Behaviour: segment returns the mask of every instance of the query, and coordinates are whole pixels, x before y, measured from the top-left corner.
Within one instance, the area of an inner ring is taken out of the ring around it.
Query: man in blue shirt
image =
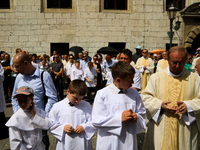
[[[89,56],[88,57],[89,52],[87,51],[85,51],[84,54],[86,54],[87,60],[87,62],[89,62],[93,59]]]
[[[27,86],[31,87],[34,91],[34,100],[35,106],[44,110],[45,110],[47,116],[53,105],[55,103],[58,101],[57,92],[54,85],[53,81],[49,73],[45,71],[43,74],[43,79],[44,87],[43,89],[41,74],[44,71],[38,68],[39,67],[35,68],[32,64],[28,54],[26,54],[21,52],[14,56],[13,63],[16,69],[19,73],[16,78],[13,90],[12,97],[12,105],[14,113],[19,109],[19,106],[17,100],[13,97],[16,93],[17,89],[22,86]],[[46,145],[46,149],[48,149],[49,145],[49,140],[47,135],[47,131],[43,131],[43,141]],[[46,105],[44,104],[44,88],[46,89],[45,90],[46,95],[48,98]]]
[[[105,57],[106,61],[104,63],[102,70],[106,69],[105,70],[107,74],[108,73],[110,69],[109,70],[109,66],[113,66],[114,65],[116,61],[111,59],[111,57],[112,56],[108,55]]]
[[[88,66],[88,62],[89,62],[87,58],[88,58],[86,54],[83,54],[83,61],[80,62],[80,68],[84,71]]]
[[[17,100],[14,98],[13,97],[16,93],[16,91],[19,87],[23,86],[27,86],[31,87],[34,91],[34,100],[35,106],[44,110],[45,109],[47,116],[54,103],[58,101],[57,94],[53,81],[49,73],[48,72],[44,72],[43,76],[44,86],[46,91],[46,95],[48,98],[46,106],[44,106],[44,100],[43,102],[44,95],[44,91],[41,80],[41,74],[43,70],[34,67],[31,63],[31,61],[28,55],[24,53],[19,53],[14,57],[13,62],[15,67],[19,73],[17,77],[16,78],[14,87],[12,95],[12,104],[13,109],[14,113],[19,109],[19,106]]]

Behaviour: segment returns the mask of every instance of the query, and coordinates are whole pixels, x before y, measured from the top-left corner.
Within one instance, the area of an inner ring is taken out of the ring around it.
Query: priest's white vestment
[[[146,89],[142,93],[142,99],[144,103],[145,107],[147,111],[147,130],[146,137],[144,141],[143,149],[146,150],[198,150],[198,134],[200,130],[200,77],[195,73],[190,73],[187,69],[183,69],[180,75],[174,75],[170,71],[168,66],[165,70],[156,73],[151,76]],[[163,101],[171,101],[171,103],[167,105],[171,107],[176,106],[178,108],[177,101],[183,101],[187,106],[187,113],[182,114],[178,113],[174,114],[161,109],[161,105]]]
[[[136,65],[136,69],[138,69],[140,71],[141,75],[141,80],[142,78],[141,85],[141,90],[142,92],[145,88],[151,75],[152,73],[153,75],[154,67],[154,63],[152,59],[147,57],[146,58],[142,57],[138,59]],[[144,69],[144,66],[146,66],[146,69]]]
[[[162,59],[158,61],[156,72],[157,72],[161,71],[169,66],[168,61],[167,59]]]

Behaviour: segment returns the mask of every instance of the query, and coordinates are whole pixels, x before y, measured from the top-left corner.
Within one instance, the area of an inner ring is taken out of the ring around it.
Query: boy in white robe
[[[80,63],[81,62],[77,61],[75,63],[75,69],[74,67],[71,71],[71,81],[75,80],[76,79],[80,79],[84,81],[84,74],[82,69],[80,69]]]
[[[89,103],[85,101],[82,101],[82,99],[86,93],[87,91],[87,87],[83,81],[79,79],[72,81],[69,86],[67,93],[68,96],[63,100],[53,105],[53,107],[49,113],[49,117],[55,122],[63,125],[56,128],[55,129],[51,128],[50,131],[57,139],[56,144],[56,150],[92,150],[92,144],[91,140],[90,140],[94,133],[95,133],[96,129],[92,124],[90,114],[91,116],[91,111],[92,109]]]
[[[131,88],[133,81],[133,79],[135,72],[134,68],[128,63],[123,61],[118,61],[112,68],[112,75],[114,80],[112,84],[98,91],[94,101],[92,113],[92,122],[94,126],[98,129],[97,141],[96,150],[137,150],[137,136],[135,135],[146,129],[145,121],[145,117],[146,111],[139,94],[135,89]]]
[[[16,98],[19,104],[20,108],[15,114],[13,114],[6,124],[9,128],[9,137],[11,150],[24,150],[28,149],[35,150],[45,150],[44,143],[43,145],[42,138],[42,130],[40,129],[48,130],[52,125],[52,124],[46,116],[46,113],[42,110],[36,107],[33,101],[34,97],[33,99],[34,94],[32,88],[25,86],[18,88],[14,97],[15,98]]]

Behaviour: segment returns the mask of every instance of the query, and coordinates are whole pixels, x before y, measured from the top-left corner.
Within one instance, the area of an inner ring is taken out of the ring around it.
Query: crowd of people
[[[141,46],[137,46],[135,55],[128,49],[124,49],[117,55],[107,54],[104,61],[101,54],[96,54],[91,58],[87,51],[79,53],[77,59],[73,54],[59,55],[57,51],[53,51],[53,56],[44,55],[30,54],[18,48],[14,57],[10,58],[9,54],[1,53],[0,76],[0,80],[3,85],[0,85],[2,103],[0,103],[0,116],[2,120],[1,127],[3,133],[1,139],[9,135],[6,126],[9,127],[9,134],[11,149],[48,149],[49,143],[47,133],[47,129],[57,138],[56,149],[92,149],[91,138],[98,128],[96,149],[100,150],[105,149],[112,149],[121,150],[126,149],[137,150],[137,140],[136,135],[146,129],[146,133],[143,148],[145,150],[162,149],[187,150],[199,148],[200,114],[200,80],[199,76],[200,72],[200,60],[198,56],[200,52],[200,48],[196,51],[197,56],[193,56],[188,54],[186,49],[180,46],[172,47],[169,51],[156,54],[152,54],[146,49],[141,49]],[[4,111],[6,110],[4,97],[7,99],[11,98],[14,115],[6,122]],[[64,89],[67,89],[67,96],[64,95]],[[82,101],[86,94],[86,101]],[[94,100],[91,93],[94,92]],[[90,104],[94,104],[92,108]],[[33,137],[37,137],[36,141]]]

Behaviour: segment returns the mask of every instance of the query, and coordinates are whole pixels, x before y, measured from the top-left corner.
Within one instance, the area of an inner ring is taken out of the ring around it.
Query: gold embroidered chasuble
[[[168,70],[164,68],[164,71],[161,71],[152,75],[145,90],[142,93],[142,99],[144,103],[145,107],[147,111],[146,117],[147,121],[147,131],[143,147],[143,150],[197,150],[198,144],[198,133],[200,130],[200,88],[199,86],[200,82],[200,78],[196,73],[191,73],[186,69],[181,77],[176,78],[167,74]],[[188,126],[184,121],[181,114],[177,113],[173,114],[165,111],[161,112],[163,113],[163,117],[160,122],[158,120],[157,124],[152,118],[156,113],[159,109],[163,101],[171,101],[170,106],[178,106],[176,101],[186,101],[192,107],[194,114],[196,120]]]
[[[154,67],[154,63],[152,59],[150,58],[145,59],[142,57],[138,59],[136,65],[136,69],[138,69],[140,71],[143,66],[148,66],[150,70],[150,73],[147,73],[145,69],[144,72],[140,72],[141,76],[141,81],[142,79],[141,84],[141,91],[145,89],[146,86],[151,75],[152,74],[153,74]]]
[[[161,71],[169,66],[168,61],[169,60],[162,59],[158,61],[156,72]]]

